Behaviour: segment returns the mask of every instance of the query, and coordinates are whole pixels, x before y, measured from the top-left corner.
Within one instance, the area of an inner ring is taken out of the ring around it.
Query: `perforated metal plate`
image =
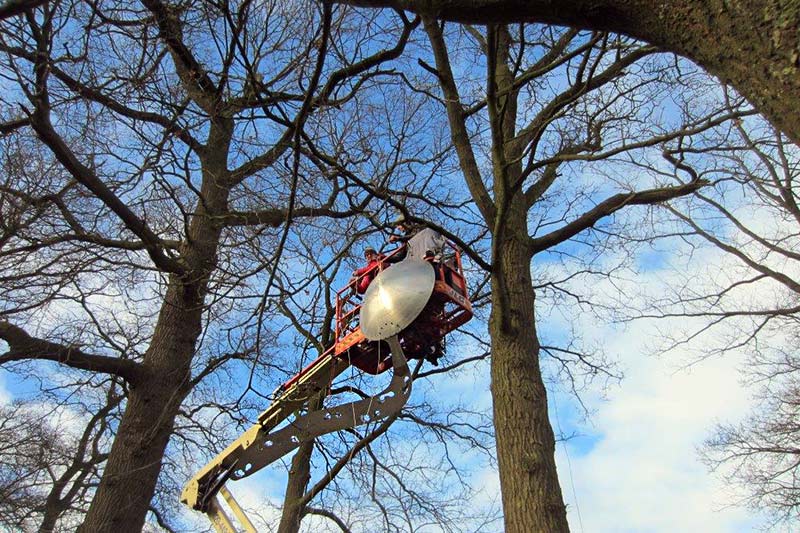
[[[393,336],[387,340],[391,349],[394,373],[389,386],[377,395],[360,400],[325,409],[310,412],[297,418],[285,427],[271,433],[261,432],[248,447],[240,452],[237,458],[237,468],[230,473],[230,478],[236,480],[246,477],[278,459],[302,443],[331,432],[354,427],[367,423],[379,421],[399,412],[406,403],[411,392],[412,380],[405,356],[397,338]]]
[[[302,443],[331,432],[381,421],[398,413],[408,401],[412,387],[412,379],[403,350],[397,336],[386,339],[390,347],[394,374],[389,386],[376,395],[355,401],[302,414],[298,412],[294,420],[279,430],[256,423],[187,483],[181,496],[181,501],[194,509],[206,512],[219,531],[236,531],[232,526],[225,530],[226,524],[233,524],[219,509],[216,497],[218,490],[224,495],[224,484],[229,479],[238,480],[253,474],[297,447]],[[291,393],[287,391],[274,402],[286,402]],[[246,523],[237,515],[241,523]]]
[[[372,341],[382,340],[397,334],[413,322],[426,305],[433,291],[435,280],[434,270],[431,264],[423,260],[408,259],[389,267],[378,275],[366,291],[360,314],[360,327],[366,338]]]

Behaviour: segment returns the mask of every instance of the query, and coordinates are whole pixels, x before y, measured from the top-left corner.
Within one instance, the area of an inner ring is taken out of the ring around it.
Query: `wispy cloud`
[[[11,403],[12,397],[11,393],[7,390],[4,374],[4,372],[0,372],[0,406],[7,405]],[[3,347],[0,347],[0,351],[2,351]]]
[[[583,399],[592,414],[586,423],[569,416],[574,399],[562,393],[551,393],[551,403],[555,402],[562,420],[553,420],[567,434],[575,432],[586,436],[558,445],[557,457],[560,477],[572,530],[576,532],[665,532],[686,531],[725,532],[752,531],[763,519],[749,509],[735,505],[738,499],[735,487],[727,486],[700,462],[697,449],[710,434],[716,421],[739,421],[752,406],[751,392],[742,383],[741,371],[747,359],[747,352],[729,352],[724,355],[704,359],[699,356],[719,340],[709,335],[689,345],[676,347],[663,356],[652,356],[660,335],[692,326],[687,319],[672,321],[636,321],[623,328],[582,321],[580,330],[593,342],[601,343],[608,354],[613,354],[626,376],[603,395],[596,390],[589,390]],[[669,286],[671,271],[652,270],[634,281],[641,286],[655,288]],[[706,260],[726,261],[719,253],[706,251]],[[603,287],[597,287],[597,294],[603,294]]]

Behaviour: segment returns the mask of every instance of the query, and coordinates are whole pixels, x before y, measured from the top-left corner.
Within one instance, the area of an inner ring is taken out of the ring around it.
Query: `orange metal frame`
[[[366,341],[358,323],[358,318],[361,307],[360,296],[355,288],[364,276],[376,276],[378,272],[392,266],[387,260],[399,252],[398,248],[362,275],[352,280],[343,288],[337,292],[336,305],[335,344],[280,387],[277,392],[285,390],[330,357],[346,358],[351,364],[370,374],[380,374],[391,367],[389,350],[384,350],[385,356],[381,361],[370,357],[379,343]],[[445,260],[437,264],[438,268],[432,299],[438,299],[443,309],[443,315],[435,321],[439,335],[430,338],[430,344],[469,321],[473,315],[464,275],[460,250],[454,245],[448,242],[444,251]],[[408,329],[415,328],[413,323]]]
[[[278,425],[292,415],[296,415],[294,423],[306,424],[305,434],[312,437],[337,430],[343,421],[350,427],[360,424],[367,414],[398,412],[406,402],[412,388],[404,352],[416,358],[432,356],[431,347],[448,333],[472,318],[472,308],[468,297],[459,250],[448,242],[448,258],[437,266],[436,279],[430,300],[415,321],[404,330],[386,341],[370,342],[365,340],[358,324],[358,316],[361,306],[356,296],[357,278],[336,294],[336,342],[332,347],[277,389],[274,394],[275,399],[259,417],[258,422],[197,473],[185,486],[181,499],[188,506],[207,513],[217,531],[236,531],[233,522],[220,505],[217,494],[221,494],[246,531],[256,531],[224,484],[229,479],[239,479],[264,467],[273,460],[262,456],[268,446],[285,453],[287,443],[299,443],[299,438],[290,425],[273,432]],[[377,396],[302,415],[297,415],[311,393],[329,392],[333,379],[351,365],[371,374],[378,374],[394,366],[395,372],[391,386]],[[364,274],[373,276],[376,270],[392,267],[385,261]],[[337,424],[322,423],[331,415]],[[388,392],[390,399],[381,396]]]

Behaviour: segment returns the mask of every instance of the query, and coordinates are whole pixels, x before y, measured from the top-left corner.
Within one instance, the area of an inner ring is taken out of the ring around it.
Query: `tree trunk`
[[[44,505],[42,521],[39,527],[39,533],[54,533],[57,522],[62,513],[67,510],[69,502],[65,501],[61,496],[66,484],[64,477],[56,480],[53,487],[48,495]]]
[[[548,417],[546,392],[539,367],[539,345],[535,327],[534,296],[530,273],[530,256],[526,248],[527,230],[524,226],[525,218],[509,216],[507,220],[517,219],[518,223],[508,222],[504,237],[497,236],[495,260],[492,273],[492,310],[490,320],[490,331],[492,352],[491,371],[494,419],[506,533],[568,532],[565,508],[558,480],[554,454],[555,438]]]
[[[624,33],[664,48],[693,60],[726,83],[730,83],[775,125],[796,142],[800,144],[800,113],[796,104],[800,98],[800,3],[777,0],[677,0],[669,2],[654,2],[647,0],[508,0],[338,0],[344,3],[377,7],[388,5],[432,15],[442,19],[468,23],[540,22]]]
[[[57,520],[66,509],[56,500],[52,501],[49,497],[45,505],[42,522],[39,527],[39,533],[54,533],[57,521]]]
[[[148,370],[147,378],[130,388],[126,407],[101,480],[88,512],[78,531],[82,533],[112,532],[116,533],[141,531],[160,470],[163,457],[179,407],[188,391],[189,366],[200,331],[201,306],[190,289],[184,289],[182,281],[172,278],[151,344],[145,356],[145,366]]]
[[[278,529],[278,533],[298,533],[301,521],[305,513],[305,505],[301,504],[307,486],[310,480],[310,462],[314,446],[314,440],[302,444],[298,449],[293,458],[287,482],[281,519]],[[325,395],[321,395],[309,401],[309,410],[316,410],[322,407]]]
[[[162,381],[152,380],[143,386],[150,392],[132,391],[101,482],[83,523],[77,530],[82,533],[97,532],[132,532],[141,531],[160,470],[162,458],[171,433],[174,420],[183,395]]]
[[[285,492],[282,514],[277,533],[295,533],[299,531],[302,518],[304,514],[305,506],[299,503],[305,493],[305,490],[310,479],[310,461],[315,442],[311,441],[301,445],[293,458]]]
[[[203,161],[203,178],[199,201],[180,257],[190,272],[182,278],[172,274],[150,345],[144,356],[143,365],[146,377],[130,387],[126,408],[117,431],[102,478],[85,519],[78,531],[82,533],[116,533],[141,531],[154,492],[162,461],[181,403],[190,390],[189,379],[196,343],[202,329],[202,317],[209,276],[216,267],[216,256],[222,231],[217,220],[218,214],[227,212],[230,189],[220,185],[227,176],[227,157],[234,124],[231,119],[215,119],[209,131],[208,144],[215,148]]]

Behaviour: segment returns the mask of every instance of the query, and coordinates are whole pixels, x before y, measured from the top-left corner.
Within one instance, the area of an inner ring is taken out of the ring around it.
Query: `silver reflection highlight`
[[[360,313],[360,327],[366,338],[371,341],[383,340],[402,331],[417,317],[424,308],[432,294],[435,282],[434,270],[431,264],[421,260],[409,259],[390,266],[376,277],[366,291]]]

